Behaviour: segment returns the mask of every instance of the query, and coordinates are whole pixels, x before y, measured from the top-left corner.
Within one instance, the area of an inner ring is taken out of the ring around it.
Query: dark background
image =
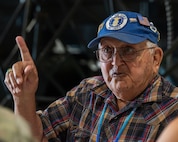
[[[161,34],[161,40],[159,44],[163,49],[165,53],[164,59],[161,66],[160,73],[162,75],[168,79],[177,86],[178,82],[177,68],[178,60],[177,56],[178,52],[177,48],[178,48],[177,30],[178,20],[177,11],[178,13],[178,0],[25,0],[0,0],[0,80],[1,78],[0,87],[0,104],[12,108],[13,108],[13,103],[11,95],[4,85],[4,75],[6,71],[12,64],[20,59],[18,49],[15,42],[15,37],[18,35],[22,35],[25,39],[28,45],[29,49],[36,64],[39,72],[40,81],[39,82],[39,87],[36,95],[37,99],[37,109],[43,109],[53,101],[58,98],[64,96],[67,91],[79,83],[83,78],[99,74],[100,73],[95,56],[91,50],[87,49],[87,45],[90,40],[95,37],[98,26],[102,20],[111,14],[120,10],[129,10],[139,12],[143,15],[149,17],[150,21],[153,21]]]

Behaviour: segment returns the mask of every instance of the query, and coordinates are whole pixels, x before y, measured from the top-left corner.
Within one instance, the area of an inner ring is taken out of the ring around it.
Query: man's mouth
[[[120,77],[124,75],[123,73],[112,73],[112,77]]]

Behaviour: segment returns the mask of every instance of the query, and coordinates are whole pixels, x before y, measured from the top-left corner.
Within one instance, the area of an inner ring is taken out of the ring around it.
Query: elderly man
[[[81,83],[69,91],[66,96],[55,101],[45,110],[36,112],[35,99],[35,94],[38,84],[38,74],[34,63],[26,45],[22,37],[18,36],[16,40],[20,50],[22,60],[14,64],[11,69],[6,72],[5,83],[13,96],[14,102],[15,113],[24,117],[30,124],[35,136],[41,141],[46,139],[50,142],[65,141],[89,142],[122,141],[128,141],[135,142],[141,141],[152,142],[156,140],[164,128],[168,123],[178,115],[178,88],[176,87],[159,75],[158,71],[163,57],[163,51],[157,44],[160,38],[159,33],[153,23],[149,22],[147,18],[138,13],[126,11],[120,11],[105,19],[100,25],[98,29],[98,36],[88,44],[88,47],[96,51],[97,58],[100,62],[102,76],[97,76],[84,79]]]

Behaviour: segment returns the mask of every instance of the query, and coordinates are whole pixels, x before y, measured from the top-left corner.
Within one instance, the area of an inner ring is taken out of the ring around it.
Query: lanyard
[[[114,142],[118,142],[118,140],[119,140],[122,133],[129,122],[129,121],[133,115],[136,110],[136,106],[127,117],[122,126],[118,133]],[[107,104],[105,104],[101,114],[101,116],[99,120],[98,129],[96,142],[99,142],[100,134],[103,121],[104,117],[104,115],[106,111]]]
[[[101,116],[99,120],[98,129],[96,142],[99,142],[100,135],[102,124],[104,117],[104,116],[106,109],[107,105],[106,102],[102,111]]]

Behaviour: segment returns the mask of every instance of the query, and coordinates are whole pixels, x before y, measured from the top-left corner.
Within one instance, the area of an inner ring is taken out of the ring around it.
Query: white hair
[[[148,48],[153,47],[157,47],[157,44],[154,43],[148,40],[147,39],[146,46],[147,44]]]
[[[151,47],[158,47],[158,45],[148,40],[147,39],[146,46],[149,48],[153,48],[149,51],[152,53],[154,52],[154,48]]]

